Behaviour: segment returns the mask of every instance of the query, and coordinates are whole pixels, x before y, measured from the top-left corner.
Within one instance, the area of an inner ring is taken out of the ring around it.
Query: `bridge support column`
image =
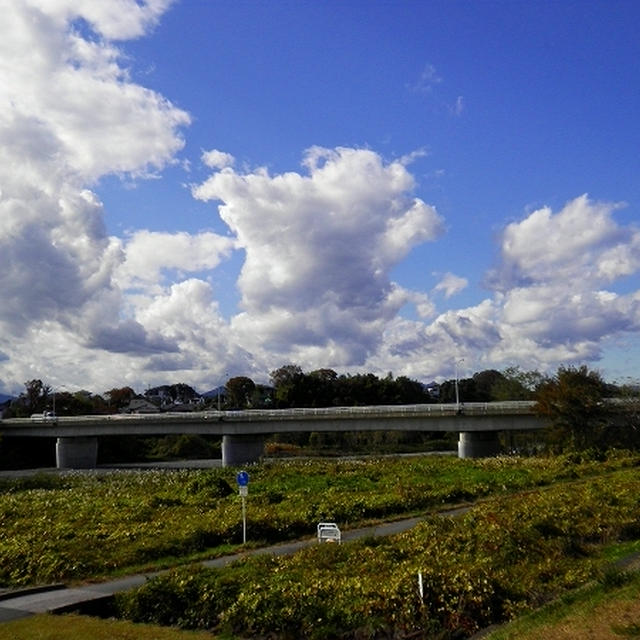
[[[474,431],[470,432],[460,432],[458,444],[458,458],[470,458],[491,457],[499,454],[501,449],[497,431]]]
[[[223,435],[222,442],[222,467],[237,466],[258,461],[264,455],[264,435],[259,434],[257,435]]]
[[[98,437],[58,437],[56,443],[56,465],[58,469],[78,469],[95,468],[97,465]]]

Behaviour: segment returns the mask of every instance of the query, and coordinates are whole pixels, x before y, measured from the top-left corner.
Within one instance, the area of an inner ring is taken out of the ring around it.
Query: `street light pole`
[[[460,407],[459,388],[459,378],[458,367],[459,363],[464,362],[464,358],[460,358],[455,360],[455,390],[456,404],[456,408],[459,412]]]

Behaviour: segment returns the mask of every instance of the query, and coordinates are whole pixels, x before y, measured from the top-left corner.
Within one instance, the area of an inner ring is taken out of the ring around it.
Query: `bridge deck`
[[[489,403],[394,405],[355,407],[301,408],[278,410],[211,411],[184,413],[89,415],[38,419],[22,418],[0,420],[0,435],[46,437],[116,435],[155,435],[175,433],[226,434],[250,434],[295,431],[403,430],[428,431],[497,430],[517,428],[514,423],[522,423],[524,429],[535,428],[534,402],[511,402]]]

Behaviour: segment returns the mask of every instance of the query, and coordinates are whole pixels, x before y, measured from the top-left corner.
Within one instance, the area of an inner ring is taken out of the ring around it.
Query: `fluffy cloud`
[[[580,287],[592,287],[634,272],[640,267],[639,253],[640,233],[632,228],[620,228],[611,215],[620,205],[592,202],[585,194],[570,202],[555,215],[548,206],[535,211],[522,221],[508,225],[502,235],[502,263],[496,275],[498,286],[509,288],[522,285],[551,283],[572,280]]]
[[[251,375],[264,378],[265,373],[260,363],[256,363],[252,355],[236,343],[227,323],[221,316],[210,285],[198,279],[189,279],[171,286],[165,295],[156,296],[153,301],[138,310],[137,318],[148,330],[163,337],[166,341],[177,345],[178,351],[174,354],[164,354],[153,357],[146,368],[154,374],[154,379],[163,380],[167,371],[179,373],[192,384],[199,384],[201,389],[212,385],[212,375],[218,382],[232,375]]]
[[[176,270],[181,273],[210,270],[216,267],[222,259],[228,257],[235,244],[234,239],[209,232],[204,232],[199,234],[155,232],[142,230],[133,233],[124,244],[123,250],[126,257],[116,274],[118,283],[123,289],[136,288],[150,288],[157,291],[161,286],[164,273],[170,270]]]
[[[504,231],[502,245],[503,263],[494,275],[502,292],[502,319],[505,324],[544,346],[586,342],[597,342],[608,335],[637,329],[637,303],[630,295],[619,295],[605,288],[622,276],[629,275],[640,269],[640,231],[631,227],[622,227],[614,221],[615,204],[592,202],[586,195],[569,202],[557,215],[545,208],[532,212],[523,222],[510,224]]]
[[[527,368],[550,369],[561,363],[573,363],[598,360],[603,342],[611,338],[638,331],[640,327],[640,290],[622,295],[607,287],[621,277],[636,273],[640,268],[640,231],[634,227],[623,227],[616,222],[613,215],[619,205],[592,201],[585,195],[568,202],[557,214],[547,207],[532,212],[522,220],[505,226],[501,239],[499,264],[488,274],[487,282],[495,294],[475,307],[449,311],[439,316],[429,325],[408,325],[404,322],[391,323],[387,331],[384,349],[370,360],[370,365],[410,360],[412,370],[435,371],[433,354],[439,354],[442,363],[439,369],[451,372],[454,358],[462,354],[475,370],[517,363]],[[455,290],[455,280],[447,276],[434,288],[446,292]]]
[[[242,297],[243,312],[233,319],[233,327],[243,341],[258,349],[264,344],[284,357],[314,359],[326,348],[332,364],[361,364],[380,342],[385,325],[405,303],[415,301],[412,292],[405,292],[390,280],[389,271],[417,245],[436,238],[442,231],[442,220],[433,207],[410,195],[415,182],[402,161],[386,163],[374,151],[346,148],[331,150],[315,147],[307,151],[303,161],[307,174],[291,172],[273,176],[263,169],[244,174],[227,167],[215,173],[205,182],[193,189],[196,199],[223,201],[217,209],[247,254],[238,283]],[[425,310],[425,295],[418,301]]]
[[[160,17],[175,0],[145,0],[138,2],[131,0],[111,0],[107,2],[96,2],[92,0],[76,0],[72,3],[67,0],[28,0],[27,5],[49,16],[62,26],[79,18],[86,21],[94,30],[108,39],[117,40],[134,38],[143,35],[152,26],[156,24]]]
[[[468,286],[468,279],[460,277],[448,272],[442,276],[441,280],[434,288],[434,292],[443,292],[446,299],[449,298],[463,290]]]
[[[176,348],[153,336],[132,319],[121,319],[122,296],[113,280],[124,258],[121,243],[105,233],[102,205],[90,189],[95,180],[108,173],[146,174],[163,167],[184,144],[177,128],[189,122],[188,115],[157,94],[131,82],[112,41],[142,35],[167,7],[169,2],[124,0],[112,3],[77,2],[58,0],[0,0],[2,18],[0,29],[0,127],[0,289],[4,300],[0,308],[0,325],[3,329],[2,350],[10,354],[11,366],[19,371],[21,357],[35,361],[34,346],[19,348],[20,341],[44,334],[50,337],[50,346],[62,344],[60,331],[73,336],[71,352],[76,353],[82,344],[115,350],[171,350]]]
[[[202,161],[207,166],[214,169],[221,169],[233,166],[235,162],[235,158],[230,154],[215,149],[202,153]]]
[[[47,136],[49,159],[54,155],[58,169],[82,179],[94,179],[109,172],[126,172],[143,173],[162,166],[185,143],[176,132],[178,127],[188,123],[189,117],[161,96],[128,80],[126,69],[121,66],[119,51],[107,39],[85,36],[73,21],[84,17],[106,38],[127,37],[141,34],[145,25],[157,17],[166,2],[137,3],[133,0],[122,0],[108,9],[97,7],[112,3],[74,2],[30,2],[26,0],[1,0],[3,20],[0,29],[0,77],[3,86],[10,88],[2,100],[3,132],[14,130],[13,121],[17,118],[22,129],[37,129],[37,136]]]
[[[137,229],[124,238],[108,237],[102,204],[91,189],[106,173],[148,177],[174,161],[185,143],[180,131],[190,117],[160,95],[131,81],[116,42],[145,35],[171,3],[167,0],[0,0],[0,239],[0,380],[14,391],[28,378],[44,377],[54,384],[83,385],[100,391],[116,384],[157,384],[177,379],[204,388],[228,375],[249,375],[261,381],[271,369],[293,361],[308,369],[327,366],[411,375],[420,379],[453,374],[455,358],[464,357],[469,370],[513,364],[541,368],[598,359],[604,341],[640,331],[640,293],[630,279],[640,271],[640,230],[616,222],[617,205],[578,197],[556,212],[545,206],[506,226],[499,239],[499,261],[486,276],[487,298],[465,309],[437,308],[469,285],[467,279],[432,264],[427,271],[445,273],[430,291],[410,290],[392,278],[393,270],[415,247],[438,239],[445,225],[434,208],[415,196],[416,185],[408,166],[423,150],[390,162],[368,149],[312,147],[304,154],[302,170],[271,175],[266,169],[238,170],[233,155],[216,149],[202,153],[202,162],[213,174],[192,191],[198,200],[213,201],[230,234],[165,232]],[[221,291],[213,270],[231,256],[245,256],[237,283],[241,306],[224,318],[215,297]],[[427,89],[441,81],[428,66],[420,82]],[[416,311],[404,318],[407,304]]]

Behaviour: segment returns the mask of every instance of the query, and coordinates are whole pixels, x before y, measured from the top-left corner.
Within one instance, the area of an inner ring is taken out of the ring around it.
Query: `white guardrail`
[[[39,414],[30,418],[17,418],[0,420],[6,426],[18,426],[36,423],[45,423],[63,425],[103,423],[107,422],[156,423],[170,422],[187,423],[207,421],[234,422],[272,421],[342,419],[370,417],[374,418],[395,417],[420,418],[455,416],[459,414],[472,415],[503,415],[532,414],[535,402],[529,401],[508,401],[506,402],[397,405],[279,409],[255,409],[231,411],[175,412],[140,414],[122,414],[67,416],[44,416]]]

